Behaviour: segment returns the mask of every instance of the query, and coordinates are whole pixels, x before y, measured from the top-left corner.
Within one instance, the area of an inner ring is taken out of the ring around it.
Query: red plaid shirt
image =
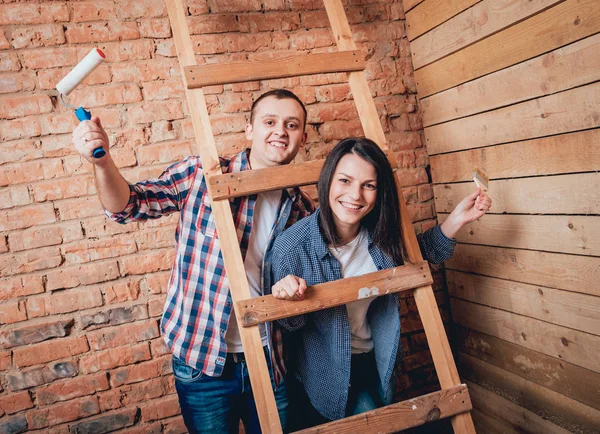
[[[233,308],[219,240],[215,232],[215,225],[202,166],[198,157],[188,157],[187,159],[172,165],[158,178],[130,185],[130,200],[124,211],[116,214],[105,212],[113,220],[120,223],[153,219],[179,211],[180,216],[176,232],[176,256],[171,275],[161,326],[166,343],[176,357],[193,367],[210,376],[221,376],[227,353],[225,334]],[[286,228],[314,211],[314,202],[295,187],[282,191],[282,198],[263,264],[263,288],[271,283],[271,265],[269,261],[273,239]],[[247,250],[252,224],[256,195],[229,199],[243,258]],[[267,328],[275,378],[279,381],[285,372],[281,332],[277,326],[271,324]],[[245,150],[230,160],[221,159],[221,166],[225,173],[249,170],[249,151]]]

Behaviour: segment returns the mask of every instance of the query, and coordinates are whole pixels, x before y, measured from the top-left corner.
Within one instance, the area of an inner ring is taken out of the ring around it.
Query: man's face
[[[296,156],[300,148],[306,142],[306,134],[304,130],[304,111],[298,102],[290,98],[278,99],[273,96],[269,96],[259,102],[255,108],[254,118],[252,124],[246,124],[246,138],[252,142],[250,157],[251,169],[265,168],[290,163]]]

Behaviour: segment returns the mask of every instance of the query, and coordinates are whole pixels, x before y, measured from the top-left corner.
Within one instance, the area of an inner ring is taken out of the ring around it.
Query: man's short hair
[[[307,118],[307,111],[302,101],[292,92],[288,90],[284,89],[273,89],[259,96],[253,103],[251,109],[250,120],[250,124],[252,124],[254,119],[255,109],[259,102],[264,99],[272,96],[278,99],[292,99],[298,102],[302,109],[304,114],[304,121],[303,126],[305,129]]]

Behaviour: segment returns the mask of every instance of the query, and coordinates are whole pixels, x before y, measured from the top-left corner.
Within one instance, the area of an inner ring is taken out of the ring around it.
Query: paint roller
[[[78,121],[91,120],[91,113],[82,107],[78,108],[66,102],[65,97],[69,95],[73,90],[77,86],[103,62],[105,55],[100,49],[94,48],[83,60],[76,65],[71,72],[60,81],[56,87],[59,93],[61,102],[66,106],[74,110]],[[98,147],[93,152],[94,158],[102,158],[106,153],[102,147]]]

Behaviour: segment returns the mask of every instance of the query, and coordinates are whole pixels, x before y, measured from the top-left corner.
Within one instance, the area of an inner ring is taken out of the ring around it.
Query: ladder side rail
[[[258,327],[251,328],[240,328],[240,334],[245,354],[262,431],[277,434],[283,432],[279,417]],[[234,301],[251,297],[230,206],[228,201],[213,201],[212,208],[224,261],[230,286],[231,295]],[[202,89],[186,90],[186,95],[196,137],[195,148],[202,161],[204,172],[210,175],[221,173],[218,156]],[[167,0],[166,2],[180,64],[180,67],[196,63],[184,10],[181,0]]]

